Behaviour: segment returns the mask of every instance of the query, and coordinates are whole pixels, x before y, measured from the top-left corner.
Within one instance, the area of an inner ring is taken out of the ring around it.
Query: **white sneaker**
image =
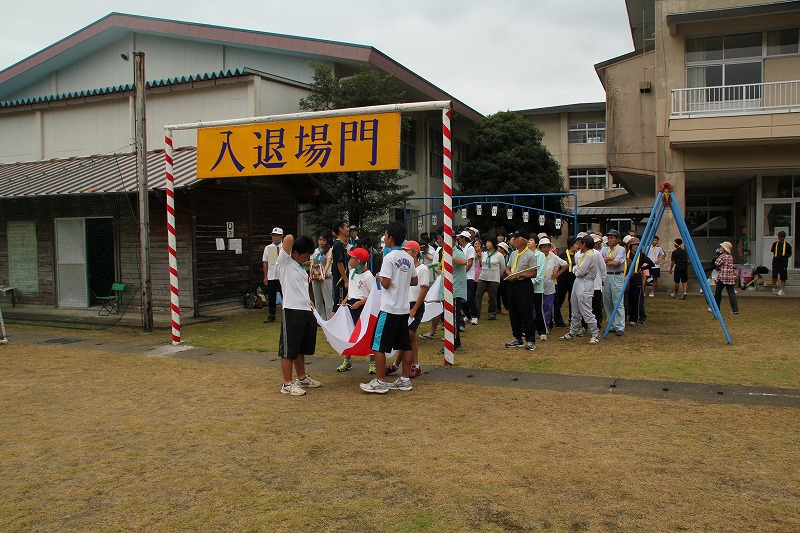
[[[397,378],[396,382],[388,383],[387,386],[389,390],[394,390],[409,391],[413,389],[413,387],[410,380],[403,381],[402,378]]]
[[[288,394],[298,396],[306,394],[306,391],[302,388],[297,380],[295,380],[289,385],[284,384],[281,388],[281,394]]]
[[[589,344],[596,344],[600,342],[600,337],[598,336],[594,336],[590,339]]]
[[[321,383],[315,380],[308,375],[307,374],[304,378],[296,381],[300,387],[307,388],[317,388],[321,386]]]
[[[653,296],[654,298],[654,293],[650,292],[648,296],[652,298]]]
[[[674,298],[676,297],[676,293],[674,292],[670,292],[669,295],[670,298]]]
[[[785,291],[783,290],[778,290],[778,292],[776,294],[779,296],[783,296],[785,295]]]
[[[541,334],[539,338],[539,340],[544,341],[548,340],[547,339],[547,335],[545,334]]]
[[[775,287],[773,287],[772,290],[773,293],[776,294],[777,294],[779,289]]]
[[[380,382],[376,379],[372,379],[369,383],[361,383],[360,386],[361,390],[365,392],[372,393],[384,394],[388,392],[389,388],[388,384],[384,382]]]
[[[473,325],[478,325],[478,319],[475,317],[473,317],[470,322]]]

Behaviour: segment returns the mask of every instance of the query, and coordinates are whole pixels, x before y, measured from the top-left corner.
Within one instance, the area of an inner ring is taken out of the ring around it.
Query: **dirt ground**
[[[643,531],[800,531],[800,418],[796,409],[671,402],[630,397],[545,392],[414,381],[414,390],[377,396],[360,393],[356,384],[366,377],[352,373],[316,375],[325,385],[299,398],[276,393],[276,369],[208,364],[196,361],[82,350],[74,347],[14,344],[0,348],[0,529],[12,531],[222,530],[267,531]]]

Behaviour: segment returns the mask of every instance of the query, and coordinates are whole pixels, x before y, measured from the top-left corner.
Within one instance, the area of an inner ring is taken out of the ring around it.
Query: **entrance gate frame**
[[[193,130],[204,128],[267,123],[290,120],[299,120],[400,112],[441,111],[442,115],[443,180],[444,246],[444,290],[445,296],[444,305],[445,324],[444,347],[446,364],[454,364],[454,318],[452,250],[453,242],[452,219],[452,193],[453,189],[451,115],[452,108],[452,100],[385,105],[274,115],[215,121],[197,122],[164,126],[165,136],[166,211],[167,219],[172,337],[172,345],[181,344],[176,229],[174,197],[173,156],[173,131]]]

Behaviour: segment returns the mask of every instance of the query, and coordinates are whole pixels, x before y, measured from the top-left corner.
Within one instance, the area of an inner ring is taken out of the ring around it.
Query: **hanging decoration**
[[[493,217],[496,217],[498,212],[498,207],[497,205],[493,205],[491,209],[491,213]]]
[[[555,221],[555,228],[558,230],[560,230],[562,225],[562,219],[560,218],[556,218]]]
[[[432,225],[435,229],[438,225],[438,219],[436,214],[432,215]]]
[[[468,218],[467,217],[467,210],[466,208],[462,208],[461,211],[461,217],[464,219]]]
[[[544,214],[540,214],[538,218],[539,226],[544,226],[545,224],[545,216]]]
[[[476,207],[476,214],[478,215],[482,215],[482,206],[481,204],[477,204]]]
[[[528,211],[524,211],[523,214],[523,221],[524,223],[528,223],[529,219],[529,213]]]
[[[513,210],[512,208],[508,208],[507,211],[507,218],[508,220],[512,220],[513,216]]]

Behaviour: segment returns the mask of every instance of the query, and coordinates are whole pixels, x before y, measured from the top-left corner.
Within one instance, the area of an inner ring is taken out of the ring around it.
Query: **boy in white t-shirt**
[[[375,284],[375,278],[367,266],[370,253],[365,248],[356,248],[346,252],[350,256],[348,265],[350,269],[347,298],[345,303],[340,307],[346,307],[350,312],[354,325],[358,322],[368,297]],[[340,373],[352,369],[351,356],[348,355],[336,370]],[[374,360],[374,355],[370,355],[368,374],[376,374],[376,368]]]
[[[653,237],[651,246],[647,253],[647,255],[654,265],[650,269],[650,274],[652,281],[652,287],[648,297],[654,297],[657,291],[658,282],[660,275],[661,265],[667,255],[659,245],[659,238],[657,235]]]
[[[305,373],[305,356],[315,353],[317,323],[313,314],[308,292],[308,275],[303,266],[309,259],[314,250],[314,242],[308,237],[299,237],[295,243],[293,235],[286,235],[283,240],[276,263],[277,278],[280,282],[283,296],[281,332],[278,354],[281,360],[281,368],[284,382],[280,393],[298,396],[306,393],[305,388],[315,388],[322,385]],[[297,380],[292,380],[292,372],[293,366],[297,376]]]
[[[420,261],[422,255],[420,245],[415,241],[406,241],[402,247],[413,259],[418,280],[418,284],[409,288],[409,302],[410,307],[409,318],[409,335],[412,348],[412,363],[409,377],[414,378],[421,375],[421,370],[418,363],[418,352],[417,331],[425,312],[425,300],[430,284],[430,276],[428,267]],[[399,351],[395,362],[387,367],[385,374],[389,375],[396,372],[402,362]]]
[[[384,257],[378,279],[381,291],[381,306],[372,346],[377,370],[377,378],[367,383],[360,384],[361,389],[366,392],[384,394],[390,389],[409,391],[413,389],[409,378],[412,359],[408,325],[409,315],[409,289],[411,285],[417,285],[418,280],[412,258],[399,246],[404,242],[406,235],[406,225],[396,221],[388,223],[384,235],[385,243],[389,253]],[[403,363],[402,377],[390,384],[385,382],[386,360],[385,354],[390,352],[394,349],[400,350]]]

